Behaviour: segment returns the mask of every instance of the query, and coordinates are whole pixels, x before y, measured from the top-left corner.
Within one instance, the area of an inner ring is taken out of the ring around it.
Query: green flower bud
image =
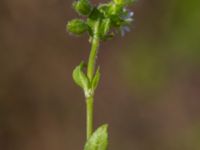
[[[76,35],[80,35],[87,31],[88,31],[88,26],[83,20],[79,19],[75,19],[73,20],[69,22],[68,21],[67,27],[67,31],[71,33]]]
[[[77,13],[79,13],[81,15],[87,15],[85,16],[89,15],[92,9],[92,6],[88,0],[79,0],[75,2],[74,1],[73,6]]]

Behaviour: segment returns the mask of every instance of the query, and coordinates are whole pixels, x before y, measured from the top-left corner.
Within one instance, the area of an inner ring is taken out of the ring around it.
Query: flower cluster
[[[82,16],[86,16],[86,20],[80,19],[74,19],[67,24],[67,30],[71,33],[75,35],[81,35],[86,32],[88,33],[91,38],[97,37],[102,40],[105,40],[111,38],[117,33],[120,31],[123,36],[125,32],[129,31],[129,26],[130,24],[133,20],[133,12],[129,11],[126,7],[134,1],[135,0],[113,0],[107,3],[101,4],[97,6],[92,5],[90,1],[88,0],[78,0],[73,3],[73,7],[78,14]]]

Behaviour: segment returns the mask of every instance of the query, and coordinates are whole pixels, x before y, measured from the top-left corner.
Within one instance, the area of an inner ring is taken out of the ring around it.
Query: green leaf
[[[107,150],[108,142],[108,135],[107,131],[108,125],[106,124],[101,126],[92,134],[92,135],[88,140],[84,148],[84,150]]]
[[[92,7],[92,6],[88,0],[79,0],[75,2],[74,1],[73,6],[74,8],[78,14],[87,16],[88,15],[91,13]]]
[[[79,19],[75,19],[73,20],[69,22],[68,21],[67,27],[67,31],[68,31],[73,34],[78,35],[80,35],[87,31],[88,31],[88,26],[83,20]]]
[[[84,89],[84,91],[87,91],[89,86],[89,81],[87,77],[82,70],[83,68],[84,63],[82,62],[81,61],[80,65],[75,68],[72,75],[74,80],[76,84],[80,86],[80,87]]]
[[[100,25],[99,34],[101,38],[105,37],[109,31],[111,23],[110,19],[108,18],[102,20]]]
[[[94,77],[92,81],[92,88],[94,91],[97,87],[99,83],[100,77],[100,71],[98,70],[100,70],[99,66]]]

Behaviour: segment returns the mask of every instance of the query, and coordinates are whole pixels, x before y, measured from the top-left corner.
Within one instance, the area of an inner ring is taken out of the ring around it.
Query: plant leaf
[[[92,81],[92,88],[94,91],[97,87],[99,83],[100,77],[100,70],[99,72],[100,68],[98,67],[95,75]]]
[[[92,135],[88,140],[84,148],[84,150],[107,150],[108,142],[108,135],[107,130],[108,126],[109,125],[105,124],[101,126],[100,126]]]
[[[82,70],[83,68],[84,63],[82,62],[81,61],[80,65],[75,68],[72,75],[75,82],[75,83],[85,90],[87,90],[89,86],[89,81],[87,77]]]
[[[101,22],[99,32],[100,37],[103,38],[107,35],[108,31],[109,31],[111,22],[109,18],[105,18],[107,19],[103,19]]]

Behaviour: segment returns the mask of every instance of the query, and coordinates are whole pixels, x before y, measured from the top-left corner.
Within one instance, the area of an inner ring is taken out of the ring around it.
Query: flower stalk
[[[87,72],[83,72],[84,62],[82,62],[74,69],[73,74],[73,78],[76,84],[82,88],[84,92],[86,101],[86,136],[87,140],[83,150],[96,150],[94,149],[103,150],[107,150],[108,140],[108,135],[107,131],[108,125],[103,125],[99,127],[95,132],[93,128],[94,104],[94,99],[95,91],[99,83],[100,77],[100,69],[96,67],[96,60],[99,47],[101,42],[112,38],[116,34],[120,32],[124,35],[125,31],[129,31],[128,27],[133,20],[133,13],[126,9],[127,6],[135,0],[112,0],[108,3],[100,4],[97,6],[92,5],[89,0],[76,0],[73,4],[75,11],[81,16],[85,16],[86,18],[85,20],[81,19],[74,19],[68,22],[67,26],[67,30],[71,33],[78,36],[88,32],[91,45],[91,48],[88,60],[87,67]]]

